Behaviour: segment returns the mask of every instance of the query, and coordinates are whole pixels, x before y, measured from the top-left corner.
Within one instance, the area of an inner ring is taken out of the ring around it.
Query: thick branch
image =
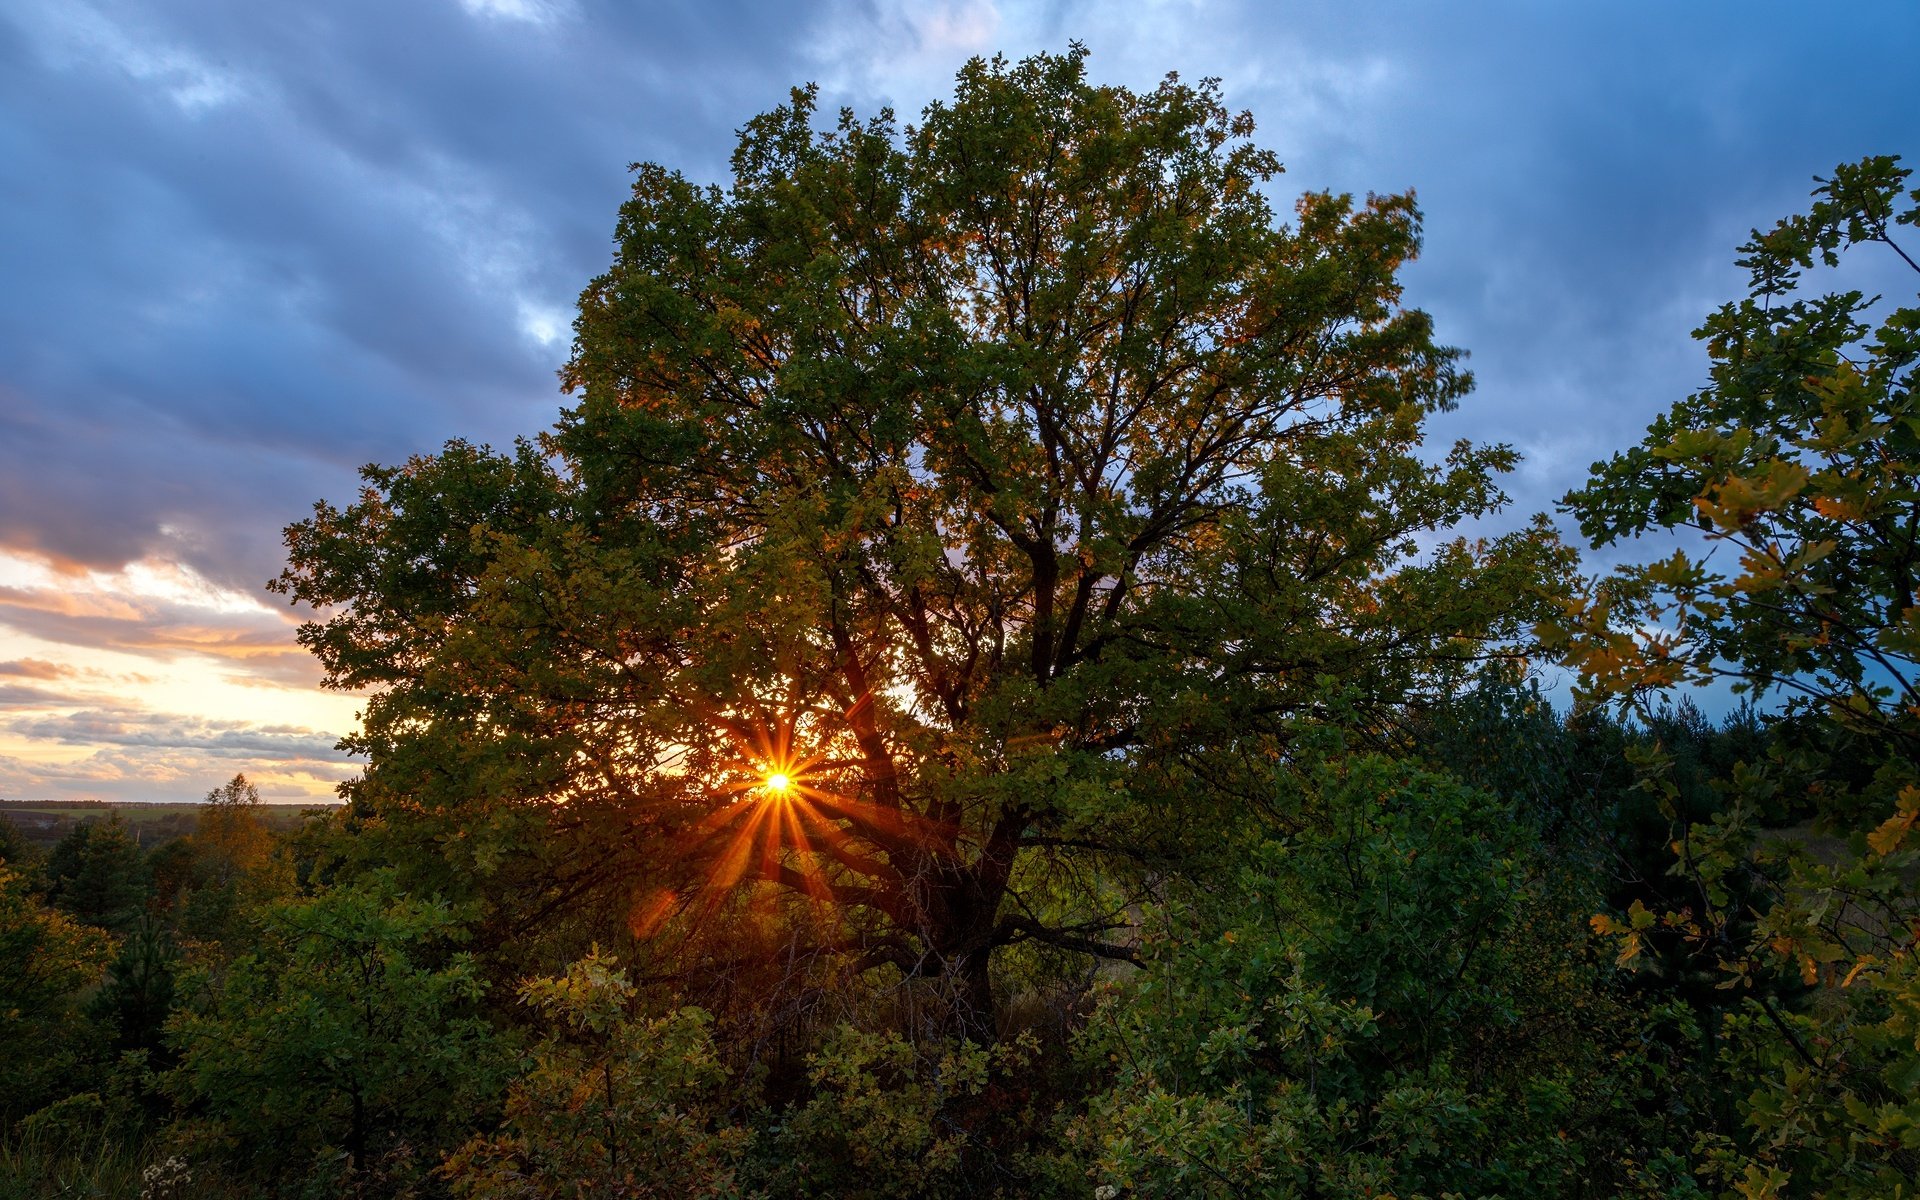
[[[1016,916],[1004,918],[996,930],[995,944],[1011,944],[1021,941],[1036,941],[1059,948],[1089,954],[1101,958],[1140,965],[1141,960],[1137,950],[1132,947],[1103,942],[1068,931],[1050,928],[1030,918]]]

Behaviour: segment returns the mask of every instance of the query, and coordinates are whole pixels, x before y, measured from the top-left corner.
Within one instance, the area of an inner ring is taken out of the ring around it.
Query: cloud
[[[151,683],[153,678],[133,673],[116,673],[75,667],[42,659],[27,658],[0,662],[0,707],[46,711],[112,702],[116,689]],[[29,683],[11,682],[17,679],[33,680]]]
[[[219,721],[179,714],[152,713],[123,709],[90,709],[55,717],[16,723],[13,731],[23,738],[83,746],[108,745],[194,751],[216,757],[256,757],[279,762],[340,762],[345,756],[335,749],[339,736],[296,726],[254,724],[235,721]]]
[[[568,13],[568,6],[548,0],[460,0],[461,7],[470,15],[481,18],[543,26],[560,19]]]
[[[124,13],[112,15],[83,0],[62,0],[54,4],[26,1],[18,10],[22,22],[36,33],[42,52],[51,64],[69,69],[92,66],[116,72],[170,100],[181,112],[191,116],[244,98],[247,86],[234,70],[209,62],[183,45],[155,36],[155,30],[126,22]]]
[[[117,703],[116,695],[123,689],[151,683],[153,678],[135,673],[111,672],[93,668],[83,668],[36,658],[0,661],[0,707],[46,711],[104,703]]]
[[[733,128],[800,74],[788,62],[799,18],[783,5],[706,16],[593,2],[394,5],[358,0],[277,12],[232,0],[186,5],[41,0],[0,13],[0,278],[35,284],[0,290],[0,544],[107,569],[144,556],[177,557],[220,582],[256,588],[280,566],[279,529],[319,498],[352,494],[357,466],[431,450],[453,435],[502,442],[552,420],[574,296],[609,257],[608,235],[634,158],[661,158],[708,175],[724,166]]]
[[[1250,109],[1289,168],[1274,192],[1418,190],[1427,214],[1427,254],[1407,272],[1409,300],[1434,312],[1442,338],[1472,349],[1481,391],[1435,426],[1436,437],[1510,441],[1541,453],[1511,485],[1517,515],[1552,505],[1583,470],[1701,382],[1704,357],[1686,332],[1741,283],[1730,259],[1744,232],[1802,204],[1811,174],[1867,153],[1920,153],[1909,80],[1920,11],[1903,0],[1871,0],[1849,12],[1874,38],[1835,38],[1825,11],[1784,2],[1606,6],[1305,2],[1278,7],[1244,0],[965,0],[635,5],[606,0],[349,1],[288,7],[237,0],[26,0],[0,10],[0,551],[113,577],[81,604],[0,579],[0,631],[34,643],[6,654],[111,651],[159,664],[212,660],[242,681],[310,687],[317,674],[282,613],[211,609],[186,597],[119,592],[127,564],[169,562],[250,603],[282,564],[281,529],[320,499],[350,499],[361,463],[398,461],[458,436],[500,444],[552,421],[575,296],[603,268],[633,159],[661,161],[701,181],[724,180],[736,129],[808,78],[864,113],[892,103],[910,120],[969,55],[1057,50],[1084,39],[1095,79],[1149,87],[1169,70],[1222,77],[1229,104]]]
[[[347,770],[345,756],[333,749],[339,737],[314,721],[343,718],[341,702],[320,700],[318,664],[294,640],[294,618],[177,563],[144,558],[112,572],[0,552],[0,647],[32,648],[33,653],[0,661],[0,752],[15,768],[0,775],[0,795],[121,795],[144,779],[149,798],[184,800],[206,772],[244,762],[249,773],[266,768],[333,786]],[[151,770],[132,769],[143,758]]]
[[[34,686],[0,682],[0,708],[41,708],[51,705],[65,702],[66,697],[61,693]]]
[[[292,622],[273,614],[211,614],[194,606],[103,597],[73,598],[0,586],[0,623],[43,640],[150,656],[168,657],[185,652],[250,662],[293,656],[307,657],[307,652],[294,643]]]
[[[337,735],[301,726],[214,719],[189,714],[154,712],[108,703],[91,708],[9,722],[14,748],[30,748],[33,753],[0,754],[0,796],[16,799],[117,799],[191,801],[240,770],[274,798],[286,800],[324,800],[358,769],[355,762],[336,748]],[[0,685],[0,704],[4,704],[9,685]],[[78,748],[86,753],[58,753],[59,748]]]
[[[0,676],[11,676],[44,680],[49,680],[67,677],[76,673],[74,668],[67,665],[39,659],[21,659],[10,661],[0,661]]]
[[[990,56],[1007,46],[1001,7],[992,0],[933,0],[923,3],[912,0],[845,0],[822,7],[804,49],[824,70],[823,84],[834,89],[904,94],[899,99],[930,98],[962,62],[974,56]]]
[[[283,761],[204,754],[191,749],[165,749],[108,747],[74,759],[50,762],[0,755],[0,796],[16,800],[68,800],[193,802],[231,778],[237,769],[248,776],[268,801],[322,803],[334,800],[336,787],[354,773],[352,765],[308,760]]]

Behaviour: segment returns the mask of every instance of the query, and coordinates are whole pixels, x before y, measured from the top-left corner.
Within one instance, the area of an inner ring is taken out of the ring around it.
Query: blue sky
[[[191,800],[243,769],[277,800],[321,795],[353,768],[328,747],[353,719],[353,698],[320,695],[286,610],[260,589],[280,567],[280,529],[320,498],[350,498],[358,465],[427,451],[453,436],[502,442],[551,422],[574,296],[609,261],[614,217],[636,159],[720,179],[738,126],[804,80],[821,84],[825,104],[916,112],[970,55],[1088,46],[1095,78],[1147,87],[1166,72],[1217,77],[1287,165],[1277,198],[1311,189],[1417,191],[1427,216],[1427,255],[1408,271],[1409,301],[1434,313],[1444,339],[1469,349],[1480,389],[1434,435],[1513,442],[1527,458],[1511,483],[1514,521],[1545,508],[1706,374],[1691,328],[1742,285],[1731,252],[1748,231],[1800,206],[1816,172],[1872,152],[1920,160],[1920,3],[1874,3],[1212,3],[604,3],[597,0],[341,0],[302,6],[218,0],[12,0],[0,13],[0,797]]]

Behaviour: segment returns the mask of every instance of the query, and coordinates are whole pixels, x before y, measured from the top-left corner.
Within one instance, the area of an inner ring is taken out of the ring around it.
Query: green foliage
[[[1688,1130],[1667,1128],[1640,1107],[1669,1088],[1673,1056],[1644,1043],[1633,1057],[1608,1055],[1626,1034],[1654,1033],[1660,1021],[1626,1008],[1588,958],[1577,915],[1539,885],[1536,834],[1506,803],[1400,762],[1364,757],[1321,764],[1287,810],[1311,814],[1293,835],[1265,843],[1220,892],[1167,915],[1140,976],[1107,990],[1083,1038],[1084,1051],[1112,1071],[1112,1086],[1094,1098],[1075,1135],[1100,1184],[1128,1194],[1178,1196],[1688,1195],[1679,1156]]]
[[[10,819],[0,814],[0,864],[9,864],[18,870],[32,866],[38,857],[32,845],[16,824]]]
[[[196,1141],[263,1175],[306,1169],[364,1172],[400,1156],[419,1174],[432,1166],[435,1149],[460,1136],[485,1111],[505,1069],[500,1038],[476,1012],[484,990],[470,954],[453,949],[466,937],[463,913],[438,900],[409,898],[388,875],[372,874],[350,886],[272,905],[259,913],[252,943],[226,966],[194,971],[180,985],[183,1005],[168,1024],[168,1040],[180,1059],[169,1085],[189,1111],[203,1115]]]
[[[1806,1187],[1815,1195],[1843,1200],[1912,1195],[1920,1170],[1920,978],[1910,953],[1888,961],[1866,963],[1847,988],[1823,988],[1804,1012],[1780,1011],[1769,1003],[1753,1003],[1728,1030],[1728,1057],[1740,1070],[1742,1111],[1752,1136],[1720,1137],[1709,1144],[1711,1169],[1733,1193],[1750,1198],[1794,1196]],[[1770,925],[1783,914],[1769,913]]]
[[[1639,967],[1645,942],[1664,930],[1688,942],[1741,1007],[1728,1026],[1723,1061],[1750,1085],[1740,1107],[1745,1126],[1710,1141],[1713,1172],[1733,1195],[1862,1197],[1900,1194],[1920,1173],[1920,1038],[1916,1038],[1915,939],[1920,936],[1920,847],[1911,836],[1920,808],[1920,611],[1914,601],[1920,437],[1914,366],[1920,359],[1920,307],[1891,307],[1870,324],[1876,301],[1855,292],[1803,297],[1801,273],[1873,244],[1920,273],[1894,234],[1920,221],[1920,192],[1904,191],[1909,173],[1890,158],[1867,158],[1820,181],[1814,205],[1742,247],[1752,294],[1717,311],[1699,331],[1714,360],[1712,385],[1655,423],[1643,444],[1596,467],[1590,486],[1567,497],[1588,535],[1601,542],[1696,521],[1708,542],[1737,558],[1737,573],[1685,552],[1623,573],[1544,631],[1569,652],[1591,694],[1638,702],[1649,689],[1730,674],[1745,688],[1783,694],[1787,711],[1766,750],[1731,770],[1720,809],[1706,822],[1681,813],[1669,755],[1644,755],[1645,786],[1675,822],[1676,871],[1693,889],[1686,903],[1595,917],[1595,927],[1619,939],[1622,963]],[[1813,854],[1805,835],[1765,837],[1765,825],[1807,807],[1839,844]]]
[[[569,967],[564,977],[528,981],[520,997],[556,1028],[535,1045],[519,1077],[508,1087],[502,1131],[474,1138],[448,1159],[441,1171],[457,1196],[488,1200],[602,1197],[720,1198],[746,1195],[737,1180],[738,1163],[752,1134],[746,1127],[728,1125],[729,1077],[712,1042],[710,1017],[690,1007],[653,1020],[634,1014],[635,990],[610,959],[596,952]]]
[[[1894,236],[1920,212],[1894,159],[1842,166],[1810,207],[1744,247],[1752,294],[1707,319],[1713,378],[1567,500],[1596,543],[1679,530],[1690,548],[1562,601],[1570,557],[1543,522],[1494,541],[1445,540],[1451,526],[1496,511],[1511,450],[1460,444],[1432,463],[1425,423],[1471,383],[1399,286],[1422,232],[1412,196],[1304,196],[1286,218],[1267,199],[1278,165],[1210,81],[1135,91],[1090,83],[1078,49],[970,64],[917,124],[819,114],[813,89],[745,125],[724,189],[645,164],[619,217],[616,261],[583,294],[560,423],[505,455],[457,441],[398,467],[367,467],[360,498],[291,527],[283,593],[324,610],[301,634],[336,685],[368,696],[350,805],[277,844],[243,775],[210,793],[194,832],[144,858],[120,821],[80,824],[27,880],[0,831],[0,1194],[562,1197],[1630,1197],[1909,1196],[1920,1173],[1920,607],[1915,601],[1920,309],[1800,292],[1802,275],[1871,245],[1919,270]],[[1590,705],[1563,717],[1524,672],[1529,624],[1637,720]],[[1728,676],[1786,703],[1714,724],[1659,689]]]
[[[289,890],[290,878],[286,863],[275,861],[273,838],[261,815],[259,794],[241,773],[209,794],[197,815],[195,831],[185,843],[190,855],[173,900],[179,904],[179,925],[188,936],[217,941],[232,935],[247,910]],[[178,873],[179,865],[169,862],[170,873]]]
[[[777,1112],[760,1105],[750,1081],[733,1077],[713,1040],[711,1016],[687,1007],[653,1018],[638,1011],[639,992],[597,951],[557,978],[529,980],[521,996],[549,1025],[508,1090],[505,1121],[497,1133],[474,1137],[441,1170],[457,1195],[476,1198],[590,1196],[842,1196],[852,1198],[1029,1195],[1038,1176],[1027,1152],[1045,1123],[1031,1107],[1016,1104],[1007,1084],[1025,1069],[1037,1047],[1026,1038],[993,1049],[966,1040],[918,1047],[897,1032],[838,1028],[809,1055],[806,1096]]]
[[[122,932],[136,921],[149,896],[149,874],[136,838],[123,820],[115,813],[107,820],[88,819],[77,824],[51,850],[40,868],[48,902],[86,924]]]
[[[40,905],[20,875],[0,863],[0,1062],[8,1065],[0,1075],[0,1133],[17,1118],[61,1096],[84,1052],[84,1028],[80,1009],[84,994],[98,982],[113,952],[108,935]]]
[[[1019,1148],[1041,1116],[1019,1104],[1009,1085],[1023,1074],[1038,1049],[1031,1039],[1009,1041],[992,1048],[968,1041],[918,1046],[899,1033],[862,1031],[843,1025],[810,1058],[811,1096],[784,1113],[766,1136],[762,1155],[766,1190],[773,1196],[841,1195],[852,1200],[1031,1195],[1036,1181]]]
[[[1750,298],[1721,307],[1697,332],[1713,356],[1712,384],[1654,422],[1644,443],[1595,466],[1590,485],[1566,497],[1584,532],[1601,545],[1649,530],[1697,524],[1733,571],[1687,552],[1626,572],[1597,599],[1575,603],[1559,633],[1590,686],[1604,694],[1732,674],[1741,688],[1783,688],[1795,704],[1813,705],[1842,726],[1909,743],[1903,706],[1914,702],[1916,564],[1909,545],[1920,427],[1912,370],[1920,355],[1920,307],[1893,308],[1871,327],[1866,318],[1877,300],[1852,291],[1806,299],[1796,294],[1801,272],[1817,259],[1831,267],[1842,250],[1879,242],[1914,267],[1892,236],[1895,226],[1920,220],[1920,192],[1902,192],[1909,173],[1890,158],[1869,158],[1822,182],[1810,214],[1787,219],[1741,248],[1753,281]],[[1609,615],[1642,625],[1632,632],[1609,625]]]
[[[164,841],[148,853],[147,862],[152,881],[153,906],[164,912],[171,912],[191,889],[195,867],[195,855],[191,836],[181,836]]]
[[[122,942],[101,986],[87,1004],[88,1016],[102,1026],[114,1052],[135,1051],[153,1053],[161,1051],[163,1027],[173,1007],[180,952],[161,920],[149,913],[136,923]]]
[[[84,1146],[105,1139],[139,1143],[151,1127],[149,1112],[154,1098],[154,1078],[142,1051],[123,1054],[116,1061],[68,1079],[68,1093],[25,1116],[17,1125],[18,1142],[44,1152]],[[92,1086],[86,1090],[72,1090],[83,1081]]]
[[[259,811],[261,800],[257,789],[241,774],[236,774],[228,783],[209,792],[198,815],[193,839],[205,863],[210,882],[223,885],[262,866],[271,854],[272,840]]]

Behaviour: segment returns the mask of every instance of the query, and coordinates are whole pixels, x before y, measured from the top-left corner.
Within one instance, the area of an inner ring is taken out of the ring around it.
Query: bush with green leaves
[[[88,1029],[81,1010],[85,994],[97,984],[113,953],[109,935],[39,903],[22,876],[0,863],[0,1065],[0,1129],[60,1096],[86,1054]]]
[[[249,947],[225,966],[198,969],[181,981],[182,1007],[168,1023],[168,1042],[181,1058],[169,1086],[195,1118],[183,1131],[195,1145],[229,1155],[237,1166],[265,1177],[286,1177],[309,1171],[355,1176],[381,1164],[390,1174],[423,1173],[488,1113],[511,1065],[505,1046],[480,1011],[485,986],[470,954],[460,949],[469,915],[439,900],[407,897],[388,874],[376,873],[311,897],[280,902],[260,911]]]
[[[691,1007],[652,1019],[635,1013],[636,990],[610,957],[595,951],[556,978],[531,979],[520,994],[553,1028],[532,1050],[518,1078],[508,1087],[503,1127],[496,1133],[475,1137],[449,1158],[441,1171],[457,1195],[472,1200],[551,1200],[594,1197],[718,1198],[742,1195],[736,1169],[752,1133],[727,1121],[732,1085],[713,1043],[711,1017]]]
[[[1074,1136],[1098,1183],[1116,1195],[1293,1197],[1686,1194],[1684,1148],[1689,1129],[1636,1111],[1663,1087],[1673,1059],[1659,1026],[1687,1020],[1685,1012],[1637,1013],[1607,987],[1573,905],[1544,886],[1536,832],[1508,803],[1407,763],[1364,757],[1321,762],[1303,780],[1279,781],[1276,809],[1300,814],[1293,829],[1255,848],[1235,878],[1162,914],[1140,975],[1108,987],[1082,1039],[1082,1051],[1112,1078],[1077,1125]]]
[[[98,1024],[101,1041],[113,1052],[136,1051],[150,1054],[163,1049],[163,1028],[173,1009],[181,951],[164,925],[154,914],[144,914],[123,940],[101,986],[87,1002],[87,1016]]]
[[[841,1026],[809,1057],[809,1096],[780,1114],[765,1136],[761,1154],[764,1185],[771,1196],[834,1196],[860,1200],[925,1197],[1026,1196],[1038,1194],[1040,1168],[1026,1144],[1031,1134],[1045,1134],[1045,1113],[1032,1104],[1020,1084],[1039,1047],[1029,1036],[988,1045],[964,1039],[917,1043],[895,1030],[875,1031]]]
[[[0,864],[10,864],[18,871],[32,866],[39,856],[26,836],[10,818],[0,814]]]
[[[1820,293],[1807,276],[1869,254],[1910,288],[1920,277],[1907,228],[1920,227],[1920,193],[1896,158],[1880,156],[1840,165],[1813,190],[1813,203],[1740,247],[1749,294],[1713,312],[1696,332],[1713,360],[1708,384],[1658,418],[1641,443],[1594,467],[1588,485],[1565,499],[1586,534],[1601,546],[1645,533],[1696,527],[1707,548],[1616,571],[1540,631],[1579,670],[1586,695],[1644,711],[1664,688],[1725,677],[1784,708],[1768,744],[1730,772],[1723,809],[1704,821],[1682,810],[1667,755],[1645,758],[1646,784],[1672,820],[1673,869],[1687,893],[1668,904],[1602,916],[1596,923],[1621,941],[1621,962],[1641,967],[1651,937],[1679,938],[1741,1009],[1725,1030],[1724,1068],[1742,1081],[1741,1125],[1710,1142],[1712,1173],[1734,1195],[1850,1198],[1910,1194],[1920,1174],[1920,790],[1920,514],[1915,483],[1920,474],[1920,300],[1910,291],[1896,305],[1852,289]],[[1814,840],[1769,835],[1781,814],[1812,811]]]

